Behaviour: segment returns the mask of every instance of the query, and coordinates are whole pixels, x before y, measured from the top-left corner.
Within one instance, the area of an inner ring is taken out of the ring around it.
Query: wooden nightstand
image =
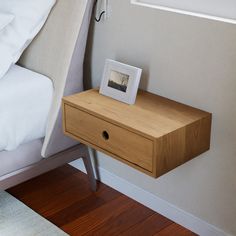
[[[144,91],[139,91],[135,105],[128,105],[99,94],[98,90],[94,89],[63,98],[63,115],[64,133],[69,136],[95,149],[105,153],[145,173],[154,177],[158,177],[193,158],[209,149],[210,145],[211,121],[211,114],[176,102]]]

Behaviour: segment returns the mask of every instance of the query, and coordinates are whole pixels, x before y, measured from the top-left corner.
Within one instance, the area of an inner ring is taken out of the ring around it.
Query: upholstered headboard
[[[20,59],[19,64],[25,67],[45,75],[52,79],[54,84],[55,92],[47,127],[42,153],[42,157],[48,157],[56,153],[66,149],[76,144],[75,142],[63,135],[61,121],[61,100],[63,96],[78,92],[83,90],[83,63],[88,31],[94,0],[58,0],[52,11],[45,25],[42,30]]]

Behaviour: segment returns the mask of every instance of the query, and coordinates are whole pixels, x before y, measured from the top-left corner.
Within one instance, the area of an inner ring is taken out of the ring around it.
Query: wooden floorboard
[[[195,234],[169,220],[113,189],[99,182],[98,190],[96,193],[92,192],[89,187],[89,183],[86,175],[69,165],[64,166],[33,179],[8,190],[8,192],[38,213],[59,227],[70,235],[80,236],[81,235],[90,236],[94,235],[107,236],[113,236],[117,235],[128,236],[149,236],[153,235],[158,236],[194,236]]]
[[[159,232],[163,229],[172,224],[173,224],[173,222],[166,218],[156,213],[153,213],[152,215],[141,222],[140,223],[135,225],[128,230],[122,233],[121,235],[124,236],[143,235],[153,235]]]

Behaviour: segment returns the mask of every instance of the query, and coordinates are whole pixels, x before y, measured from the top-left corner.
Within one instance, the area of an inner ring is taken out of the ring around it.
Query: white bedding
[[[17,62],[23,52],[28,46],[43,26],[46,21],[49,14],[56,0],[18,0],[0,0],[0,12],[6,12],[12,14],[15,18],[0,32],[0,79],[4,76],[10,67]]]
[[[42,75],[23,68],[14,64],[4,77],[0,81],[0,151],[5,150],[9,151],[15,149],[20,145],[45,136],[46,125],[53,95],[53,86],[50,79]]]

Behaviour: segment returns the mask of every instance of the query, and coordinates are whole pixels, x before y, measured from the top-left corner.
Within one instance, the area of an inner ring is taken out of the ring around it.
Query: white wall
[[[229,24],[147,8],[131,5],[129,0],[110,0],[112,11],[111,18],[107,22],[92,24],[86,59],[85,77],[87,86],[97,87],[100,83],[105,60],[109,58],[143,68],[144,72],[142,78],[141,87],[149,91],[208,111],[213,113],[212,141],[211,150],[158,179],[153,179],[111,158],[99,153],[99,165],[103,168],[150,192],[174,205],[227,232],[236,236],[236,110],[236,26]]]

